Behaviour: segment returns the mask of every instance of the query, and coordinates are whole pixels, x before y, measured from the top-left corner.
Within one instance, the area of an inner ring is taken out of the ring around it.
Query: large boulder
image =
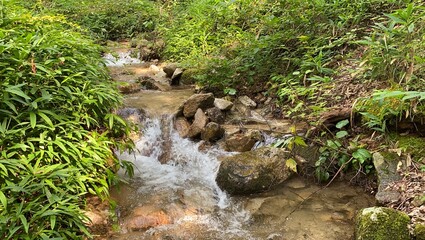
[[[201,139],[210,142],[215,141],[223,137],[224,133],[224,129],[218,124],[214,122],[209,122],[201,132]]]
[[[289,157],[289,153],[279,148],[262,147],[251,151],[229,156],[223,157],[221,163],[216,179],[218,186],[231,194],[249,194],[262,192],[276,185],[281,183],[290,177],[293,172],[286,167],[286,162]]]
[[[214,106],[214,97],[212,93],[207,93],[209,94],[197,94],[193,95],[188,99],[186,101],[183,105],[183,114],[186,118],[190,118],[194,116],[198,108],[205,110]]]
[[[389,240],[387,239],[396,240],[409,240],[410,238],[408,226],[410,220],[407,214],[390,208],[382,207],[372,207],[360,210],[356,217],[355,236],[355,240]]]
[[[170,63],[163,67],[163,71],[166,73],[166,77],[170,78],[172,77],[174,73],[177,68],[177,64],[173,63]]]
[[[194,120],[188,131],[188,135],[186,135],[190,138],[195,138],[199,136],[204,128],[207,124],[208,122],[208,118],[205,114],[202,109],[198,108],[194,117]]]

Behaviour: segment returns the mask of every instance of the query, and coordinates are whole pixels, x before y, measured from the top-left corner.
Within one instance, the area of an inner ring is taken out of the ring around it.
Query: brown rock
[[[215,141],[223,137],[224,133],[224,129],[218,124],[214,122],[209,122],[201,132],[201,139],[207,141]]]
[[[209,118],[212,122],[215,122],[220,124],[224,123],[225,119],[225,117],[221,110],[219,108],[215,107],[214,107],[206,110],[206,113]]]
[[[126,83],[126,84],[118,86],[118,90],[122,93],[124,94],[128,94],[137,92],[141,90],[141,86],[139,84],[135,83]]]
[[[228,137],[225,141],[225,148],[227,151],[238,152],[244,152],[249,151],[252,149],[256,142],[260,140],[261,136],[261,134],[257,131],[250,131],[252,132],[244,133],[238,133]]]
[[[167,91],[171,90],[171,87],[169,86],[164,85],[156,81],[155,80],[148,77],[141,77],[139,78],[140,84],[144,89],[148,90],[152,90]]]
[[[183,73],[183,69],[179,68],[176,68],[176,69],[173,74],[171,78],[171,85],[174,86],[180,85],[180,80]]]
[[[183,117],[179,117],[175,120],[174,125],[174,126],[176,130],[179,134],[180,137],[184,138],[188,136],[189,128],[190,128],[190,124],[187,120],[187,119]]]
[[[201,132],[207,124],[208,123],[208,119],[202,109],[198,108],[195,115],[194,120],[192,124],[189,129],[188,133],[188,137],[193,138],[194,138],[198,137],[201,133]]]
[[[198,94],[192,95],[189,99],[188,98],[184,104],[183,109],[183,113],[186,118],[189,118],[194,116],[198,108],[205,110],[214,106],[214,97],[212,93],[207,93],[209,94]]]
[[[174,63],[170,63],[172,64],[169,64],[163,67],[163,71],[166,73],[166,77],[171,78],[173,75],[177,67],[178,66]]]

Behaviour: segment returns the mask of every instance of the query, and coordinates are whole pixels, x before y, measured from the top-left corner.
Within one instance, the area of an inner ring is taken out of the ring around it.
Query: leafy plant
[[[80,33],[76,26],[60,16],[44,15],[33,15],[28,11],[18,6],[15,1],[1,1],[0,44],[0,126],[0,238],[5,239],[20,239],[49,238],[74,239],[90,235],[83,221],[87,219],[80,210],[84,207],[82,199],[88,193],[106,197],[109,185],[119,181],[114,173],[120,164],[112,151],[131,147],[132,143],[127,137],[131,129],[129,125],[110,111],[119,106],[121,99],[115,85],[110,79],[100,54],[101,48]]]

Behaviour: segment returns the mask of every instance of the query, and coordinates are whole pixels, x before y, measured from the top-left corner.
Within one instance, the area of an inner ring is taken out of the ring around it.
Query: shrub
[[[125,137],[131,129],[122,119],[110,112],[120,104],[121,98],[109,76],[100,54],[101,49],[90,40],[79,33],[77,28],[62,17],[46,15],[35,15],[17,6],[16,2],[10,0],[0,3],[0,79],[0,159],[0,235],[2,239],[66,238],[75,238],[89,234],[83,223],[84,217],[80,210],[83,206],[82,197],[88,193],[105,197],[108,193],[108,186],[117,180],[112,170],[119,164],[112,149],[130,146]]]

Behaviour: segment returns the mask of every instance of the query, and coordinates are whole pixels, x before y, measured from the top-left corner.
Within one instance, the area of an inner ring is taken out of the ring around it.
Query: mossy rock
[[[407,214],[390,208],[380,207],[372,207],[363,209],[357,214],[356,219],[355,239],[358,240],[409,240],[410,238],[408,227],[410,220]]]
[[[416,224],[414,230],[415,239],[418,240],[425,240],[425,225],[423,224]]]
[[[239,195],[256,193],[265,191],[278,184],[284,181],[291,176],[293,172],[286,167],[286,162],[290,155],[282,149],[266,147],[253,150],[230,156],[223,157],[216,179],[217,183],[221,189],[225,190],[231,194],[235,194]]]

